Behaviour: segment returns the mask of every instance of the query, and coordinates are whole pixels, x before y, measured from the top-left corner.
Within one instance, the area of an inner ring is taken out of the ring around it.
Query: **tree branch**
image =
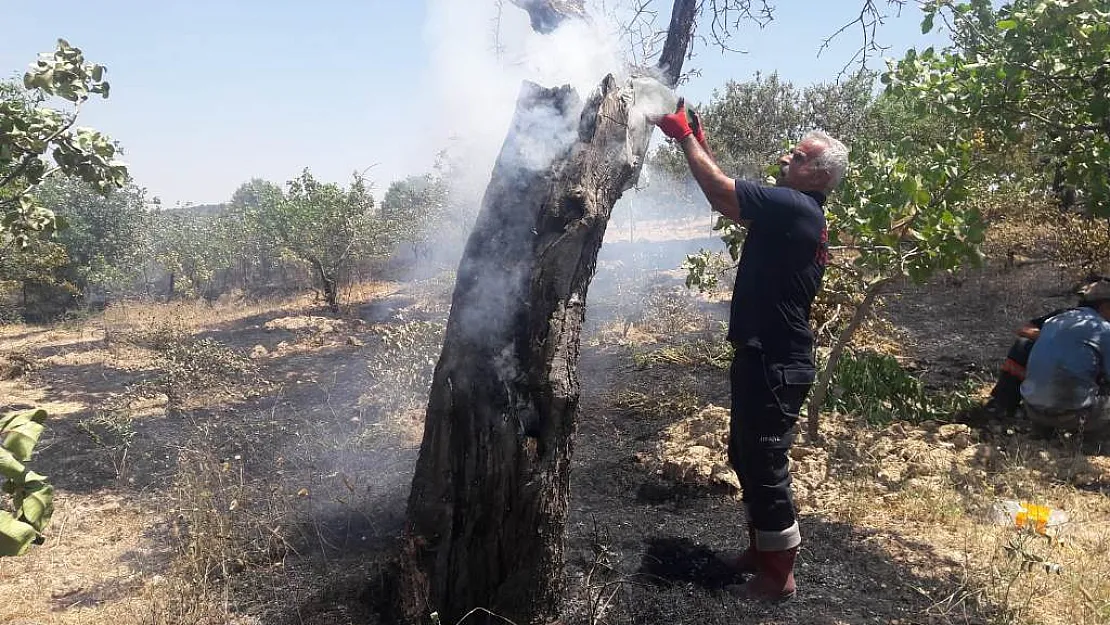
[[[543,34],[548,34],[554,31],[566,20],[571,18],[586,19],[587,16],[584,5],[585,0],[509,0],[515,5],[525,10],[529,15],[533,30]]]
[[[863,43],[840,70],[839,76],[843,76],[849,67],[857,62],[866,69],[868,59],[872,54],[882,52],[890,47],[877,44],[876,36],[877,28],[884,23],[888,16],[883,14],[874,0],[864,0],[864,4],[856,18],[839,27],[835,32],[823,41],[818,51],[818,57],[830,47],[831,42],[852,27],[858,25],[862,33]],[[906,0],[887,0],[887,5],[896,5],[900,11]]]
[[[658,67],[662,71],[665,83],[673,88],[678,82],[684,61],[688,54],[690,41],[693,35],[698,6],[696,0],[675,0],[672,11],[668,35],[658,62]]]

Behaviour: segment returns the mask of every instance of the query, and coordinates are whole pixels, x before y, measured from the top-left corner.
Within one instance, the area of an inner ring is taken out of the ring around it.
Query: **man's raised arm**
[[[735,181],[723,173],[706,148],[704,133],[699,122],[697,133],[692,129],[688,120],[684,102],[680,101],[677,112],[651,120],[668,136],[676,141],[685,154],[690,170],[712,207],[726,217],[740,224],[740,210]]]

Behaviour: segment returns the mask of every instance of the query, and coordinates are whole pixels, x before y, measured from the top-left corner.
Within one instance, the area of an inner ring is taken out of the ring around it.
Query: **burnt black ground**
[[[599,548],[604,546],[614,570],[607,579],[621,581],[619,599],[606,621],[613,623],[926,623],[923,614],[933,602],[914,587],[937,597],[955,581],[923,577],[910,566],[897,563],[881,545],[886,541],[897,541],[900,547],[928,556],[932,547],[898,537],[872,537],[846,524],[803,514],[801,522],[804,539],[797,572],[800,591],[797,600],[777,606],[750,605],[738,600],[722,588],[736,582],[714,559],[720,552],[745,546],[740,504],[724,495],[666,482],[635,459],[638,453],[651,452],[663,429],[681,417],[677,415],[615,410],[604,401],[605,390],[618,386],[650,390],[665,377],[673,389],[695,388],[703,401],[727,406],[727,380],[723,371],[709,367],[649,371],[625,370],[618,380],[612,372],[621,372],[621,355],[590,352],[582,357],[582,380],[603,381],[604,387],[583,387],[583,408],[573,473],[571,525],[568,532],[569,574],[581,587],[581,578],[592,569]]]

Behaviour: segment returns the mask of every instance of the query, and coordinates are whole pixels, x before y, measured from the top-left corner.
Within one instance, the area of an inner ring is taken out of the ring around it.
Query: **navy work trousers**
[[[769,360],[761,350],[748,347],[738,347],[731,368],[731,422],[728,452],[730,463],[736,471],[743,490],[743,500],[756,534],[758,548],[770,551],[793,548],[800,542],[789,469],[789,451],[796,437],[799,412],[814,382],[816,372],[809,363],[777,363]]]

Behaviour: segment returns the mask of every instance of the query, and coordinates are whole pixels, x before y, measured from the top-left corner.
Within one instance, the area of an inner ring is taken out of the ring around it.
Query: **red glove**
[[[684,99],[680,98],[676,112],[659,118],[653,121],[662,131],[665,135],[674,140],[679,141],[690,135],[694,134],[687,117]]]

